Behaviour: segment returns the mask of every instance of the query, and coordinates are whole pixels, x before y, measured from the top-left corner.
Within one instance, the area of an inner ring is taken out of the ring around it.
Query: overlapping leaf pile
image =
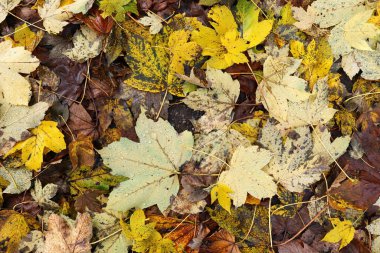
[[[380,166],[380,1],[351,0],[265,1],[247,0],[227,1],[219,0],[183,1],[171,0],[0,0],[0,207],[0,252],[93,252],[104,253],[150,252],[154,253],[189,252],[229,253],[268,252],[380,252]]]

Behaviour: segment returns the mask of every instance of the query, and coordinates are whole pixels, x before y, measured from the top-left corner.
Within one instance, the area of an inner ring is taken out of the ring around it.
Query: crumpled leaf
[[[27,235],[30,230],[27,221],[23,215],[13,210],[0,210],[0,241],[2,242],[0,246],[0,252],[10,253],[17,252],[19,244],[23,237]]]
[[[190,32],[183,30],[179,30],[171,33],[169,37],[168,47],[170,48],[171,55],[171,59],[169,67],[168,84],[172,84],[175,74],[184,74],[184,65],[185,63],[193,60],[197,54],[200,49],[196,42],[187,42],[190,37]]]
[[[5,19],[9,12],[15,8],[21,1],[22,0],[1,0],[0,3],[0,22],[1,22]]]
[[[82,166],[92,167],[94,165],[95,161],[95,154],[94,147],[92,143],[92,138],[88,136],[84,136],[80,135],[77,139],[70,142],[69,147],[69,154],[73,169],[75,169]]]
[[[12,48],[12,42],[8,41],[4,41],[0,43],[0,74],[2,80],[0,86],[0,104],[7,103],[15,105],[28,105],[31,94],[29,82],[22,76],[18,73],[27,74],[33,71],[37,68],[39,64],[39,60],[28,51],[21,47],[16,47]]]
[[[327,242],[336,243],[340,242],[340,245],[339,250],[346,246],[353,240],[355,232],[355,228],[353,226],[352,222],[348,220],[344,220],[342,221],[338,218],[330,218],[331,223],[332,223],[334,228],[328,232],[322,240]]]
[[[243,35],[243,39],[249,42],[249,48],[256,46],[264,41],[269,34],[272,29],[273,24],[273,20],[266,20],[258,21],[260,12],[260,9],[249,0],[239,0],[237,4],[237,14],[242,24]]]
[[[217,200],[221,207],[225,209],[226,211],[230,212],[231,206],[231,199],[229,195],[229,194],[233,192],[228,186],[220,183],[218,183],[212,188],[210,193],[211,197],[211,203],[213,203]]]
[[[35,187],[31,191],[31,195],[36,202],[37,202],[37,204],[45,209],[55,209],[59,208],[59,205],[50,199],[54,197],[56,194],[59,186],[51,183],[46,185],[42,188],[42,186],[41,182],[37,179],[35,182]]]
[[[100,36],[94,31],[87,26],[83,24],[80,29],[74,35],[73,39],[74,47],[63,52],[64,55],[68,56],[71,60],[76,61],[82,63],[89,59],[96,57],[100,52],[102,50],[102,46],[103,36]]]
[[[134,207],[139,208],[145,208],[157,204],[160,210],[163,211],[169,206],[171,196],[176,195],[179,189],[179,184],[177,175],[180,166],[191,158],[193,143],[193,138],[191,133],[187,131],[178,134],[172,126],[167,122],[161,119],[156,122],[149,119],[145,116],[145,111],[142,111],[136,125],[136,130],[140,143],[133,142],[126,138],[121,138],[120,142],[114,142],[107,147],[98,151],[102,158],[104,163],[112,169],[112,174],[125,176],[131,179],[121,183],[122,184],[111,192],[108,201],[107,208],[111,210],[125,211]]]
[[[0,105],[0,115],[1,119],[0,124],[0,147],[2,147],[9,141],[18,141],[23,137],[23,133],[27,132],[27,129],[36,127],[44,117],[45,111],[49,108],[48,104],[44,102],[41,102],[29,107],[27,106],[17,106],[9,104],[4,104]]]
[[[137,21],[145,26],[150,26],[149,30],[150,34],[155,34],[159,33],[163,26],[162,24],[163,20],[156,14],[151,12],[147,12],[147,15],[149,16],[142,17]]]
[[[92,6],[95,0],[77,0],[71,4],[61,6],[61,0],[45,0],[42,6],[38,6],[38,12],[40,16],[43,20],[43,24],[46,30],[50,33],[56,34],[62,31],[63,27],[69,23],[66,20],[70,19],[74,14],[82,13],[85,14]]]
[[[262,131],[262,135],[259,141],[263,146],[272,152],[273,158],[264,171],[271,175],[288,190],[292,192],[301,192],[306,189],[312,184],[320,180],[322,173],[329,170],[329,165],[346,151],[350,141],[350,137],[342,137],[338,138],[331,143],[330,140],[330,134],[325,128],[324,131],[317,129],[311,134],[308,127],[300,127],[289,133],[284,144],[280,133],[276,126],[271,123],[267,123]]]
[[[172,253],[178,252],[175,249],[174,244],[171,240],[166,238],[162,238],[161,234],[155,230],[155,223],[145,224],[145,214],[141,209],[137,209],[130,217],[130,224],[126,224],[121,221],[121,225],[123,233],[128,239],[133,241],[132,250],[136,252],[155,252],[159,253],[163,252]]]
[[[0,169],[0,177],[8,181],[9,185],[3,190],[3,193],[13,194],[17,194],[29,189],[31,185],[32,176],[32,172],[23,167],[21,168],[8,168],[1,166]]]
[[[206,112],[195,124],[197,128],[207,133],[215,129],[222,129],[230,123],[231,119],[231,113],[234,107],[240,92],[240,86],[239,81],[235,80],[227,73],[225,73],[220,70],[209,68],[206,72],[208,82],[211,84],[211,89],[198,89],[190,93],[183,101],[186,105],[195,110],[201,110]]]
[[[36,170],[40,169],[42,164],[43,160],[44,149],[47,148],[52,151],[56,153],[60,152],[66,148],[66,144],[64,140],[64,137],[57,127],[57,123],[53,121],[42,121],[40,125],[36,128],[32,129],[31,132],[34,136],[31,137],[24,141],[18,143],[4,156],[6,157],[11,154],[15,153],[16,151],[21,150],[22,154],[21,158],[27,168],[31,170]]]
[[[373,38],[380,35],[380,30],[373,24],[367,22],[372,15],[373,10],[365,10],[367,11],[360,12],[355,15],[347,21],[344,25],[344,38],[348,43],[352,47],[356,49],[370,51],[374,50],[368,45],[367,39]]]
[[[78,215],[75,223],[71,220],[67,218],[65,219],[58,215],[53,213],[49,216],[48,223],[48,230],[45,234],[45,244],[44,253],[54,252],[61,253],[71,252],[74,253],[90,253],[91,249],[90,240],[92,236],[92,224],[90,215],[87,213],[78,213]]]
[[[238,207],[244,204],[248,193],[254,197],[261,199],[264,198],[271,197],[276,194],[277,187],[272,178],[272,177],[262,170],[270,161],[272,157],[270,151],[263,149],[261,149],[257,146],[252,146],[245,148],[241,146],[236,149],[236,150],[232,156],[228,170],[222,172],[219,178],[218,182],[226,185],[233,191],[230,195],[235,206]]]
[[[212,57],[204,63],[211,68],[224,69],[236,63],[243,63],[248,62],[247,57],[242,52],[246,51],[249,47],[248,43],[243,39],[241,38],[237,29],[237,25],[231,12],[226,6],[222,5],[223,6],[215,5],[208,13],[208,17],[212,20],[210,22],[214,29],[204,26],[199,24],[192,32],[191,39],[201,46],[202,50],[202,55]]]
[[[230,233],[226,230],[223,229],[216,232],[209,237],[205,240],[206,245],[208,245],[206,250],[208,250],[204,252],[210,252],[229,253],[240,253],[239,247],[237,242],[235,240],[235,236]]]

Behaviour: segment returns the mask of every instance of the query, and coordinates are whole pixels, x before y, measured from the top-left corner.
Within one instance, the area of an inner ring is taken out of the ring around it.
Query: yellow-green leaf
[[[287,4],[283,6],[280,12],[280,17],[281,15],[280,21],[277,23],[280,25],[290,25],[296,22],[297,20],[293,17],[292,12],[292,6],[291,2],[288,2]]]
[[[335,227],[330,231],[328,232],[322,240],[327,242],[336,243],[340,242],[340,246],[339,249],[341,249],[346,246],[353,240],[355,232],[355,229],[351,221],[347,220],[340,221],[340,219],[338,218],[331,218],[330,220],[332,224]]]
[[[99,3],[99,9],[103,11],[101,15],[102,15],[103,19],[109,16],[114,16],[115,20],[119,22],[120,22],[124,21],[127,10],[123,7],[127,5],[132,1],[130,0],[101,0]]]
[[[33,136],[29,138],[24,141],[18,143],[7,153],[5,157],[16,152],[16,151],[21,150],[22,154],[21,156],[22,160],[27,168],[33,170],[39,170],[43,161],[44,148],[47,148],[53,152],[57,153],[65,149],[66,145],[64,140],[64,136],[57,127],[57,123],[53,121],[42,121],[38,127],[31,130]]]
[[[15,28],[14,40],[15,42],[14,46],[21,46],[25,47],[25,49],[32,52],[34,50],[41,40],[44,34],[44,32],[40,30],[35,33],[31,31],[27,24],[25,22],[24,24]]]
[[[247,0],[239,0],[237,6],[237,14],[242,24],[243,34],[243,39],[249,42],[249,47],[253,47],[263,42],[270,32],[272,28],[273,24],[273,20],[264,20],[259,22],[259,17],[260,11],[251,1]]]
[[[227,211],[230,213],[231,203],[231,198],[228,194],[233,192],[227,185],[220,183],[219,183],[213,187],[211,191],[211,203],[214,203],[217,199],[219,203],[219,204]]]

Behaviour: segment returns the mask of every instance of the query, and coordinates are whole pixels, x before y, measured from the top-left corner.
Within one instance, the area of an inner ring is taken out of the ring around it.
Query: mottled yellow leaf
[[[18,246],[22,238],[27,235],[30,230],[27,222],[23,215],[15,211],[11,210],[2,210],[0,213],[0,241],[1,243],[0,248],[0,252],[11,253],[18,252]]]
[[[178,31],[174,31],[169,37],[168,47],[170,48],[171,56],[171,60],[169,68],[168,80],[168,84],[172,84],[175,74],[184,74],[184,64],[194,59],[200,49],[196,42],[188,42],[190,35],[190,31],[180,30]]]
[[[355,116],[353,112],[345,111],[338,111],[334,116],[335,121],[341,132],[345,135],[351,135],[354,130],[356,129],[356,125]]]
[[[340,219],[338,218],[330,218],[330,220],[334,228],[326,234],[322,241],[330,242],[332,243],[336,243],[340,242],[340,246],[339,249],[341,249],[346,246],[353,240],[355,232],[355,229],[351,221],[347,220],[340,221]]]
[[[231,129],[233,129],[239,132],[245,137],[252,143],[254,143],[257,139],[259,131],[259,129],[248,123],[234,123],[231,125]]]
[[[231,203],[231,198],[229,194],[234,192],[228,187],[228,186],[222,183],[217,183],[212,189],[210,194],[211,196],[211,203],[213,203],[217,200],[222,208],[223,208],[230,213]]]
[[[243,63],[248,62],[247,57],[242,53],[249,48],[247,41],[241,38],[239,33],[237,30],[237,25],[231,11],[225,6],[215,6],[208,12],[208,17],[212,20],[210,22],[214,29],[202,25],[198,25],[197,29],[193,30],[191,36],[192,41],[195,41],[202,49],[202,55],[211,57],[205,64],[213,68],[220,69],[224,69],[236,63]]]
[[[333,62],[333,57],[331,49],[327,40],[321,39],[317,44],[315,40],[312,40],[307,47],[306,52],[303,47],[302,42],[296,41],[291,41],[290,46],[290,50],[295,58],[302,58],[302,65],[299,72],[302,72],[305,80],[309,81],[309,85],[311,89],[318,80],[324,77],[328,74]]]
[[[53,121],[42,121],[38,127],[31,130],[33,136],[29,138],[24,141],[17,143],[5,156],[5,157],[16,152],[16,151],[21,150],[22,154],[21,156],[22,160],[27,168],[32,170],[36,170],[40,169],[42,164],[43,160],[44,149],[47,148],[53,152],[57,153],[66,148],[64,137],[57,127],[57,123]]]
[[[15,28],[15,32],[14,37],[15,45],[13,46],[21,46],[26,47],[24,48],[31,52],[34,50],[41,40],[44,34],[44,32],[40,30],[35,33],[31,31],[27,24],[25,22],[24,24]]]

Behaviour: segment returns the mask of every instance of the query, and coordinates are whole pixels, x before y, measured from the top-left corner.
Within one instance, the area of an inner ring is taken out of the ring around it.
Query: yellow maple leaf
[[[178,30],[173,32],[169,37],[168,47],[170,48],[171,56],[171,61],[169,67],[168,84],[172,84],[173,80],[175,74],[184,74],[184,64],[194,59],[200,49],[196,42],[188,42],[190,35],[189,31],[182,30]]]
[[[321,39],[317,44],[315,40],[312,40],[308,45],[305,52],[304,45],[299,41],[290,41],[290,51],[294,57],[302,59],[302,65],[299,72],[302,72],[305,80],[309,81],[309,85],[311,89],[318,80],[324,77],[328,74],[331,67],[333,63],[333,55],[329,44],[326,39]]]
[[[44,149],[47,148],[53,152],[57,153],[65,149],[66,145],[64,140],[64,136],[57,127],[57,123],[53,121],[42,121],[38,127],[31,130],[33,136],[23,141],[16,144],[5,156],[6,157],[11,154],[15,153],[16,151],[21,150],[22,154],[21,157],[22,161],[28,169],[32,170],[36,170],[40,169],[42,164],[43,160]]]
[[[236,63],[243,63],[248,62],[247,57],[242,52],[246,51],[249,47],[247,41],[242,38],[237,30],[237,25],[231,11],[225,6],[215,6],[208,12],[208,17],[212,20],[210,22],[214,29],[202,25],[198,25],[196,29],[191,32],[191,40],[196,42],[202,49],[202,55],[212,57],[205,63],[210,67],[218,69],[224,69]]]
[[[377,3],[377,5],[376,10],[377,14],[375,17],[375,15],[371,17],[368,21],[368,23],[372,23],[376,25],[376,26],[380,26],[380,0]]]
[[[231,213],[230,208],[231,210],[231,199],[229,195],[230,193],[234,193],[233,192],[227,185],[220,183],[218,183],[212,188],[211,193],[211,203],[213,203],[217,200],[222,208],[223,208],[230,213]]]
[[[280,25],[290,25],[298,21],[293,17],[292,12],[292,4],[293,3],[289,2],[287,4],[283,6],[280,12],[280,15],[281,17],[278,23]]]
[[[334,228],[326,234],[322,241],[330,242],[332,243],[336,243],[340,242],[340,245],[339,250],[347,245],[353,240],[355,232],[355,228],[353,226],[352,222],[348,220],[344,220],[342,221],[338,218],[330,218],[330,220]]]

